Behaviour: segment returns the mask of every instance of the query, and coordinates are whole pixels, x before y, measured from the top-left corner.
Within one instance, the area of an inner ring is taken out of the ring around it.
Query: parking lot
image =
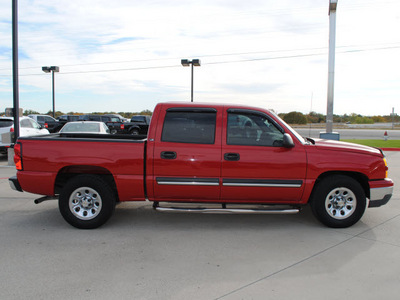
[[[386,206],[367,210],[361,221],[352,227],[345,229],[331,229],[318,224],[308,207],[296,215],[214,215],[192,214],[164,214],[153,211],[151,203],[125,203],[118,206],[113,216],[107,224],[97,230],[78,230],[67,224],[60,215],[56,201],[48,201],[35,206],[33,202],[37,195],[16,192],[10,189],[7,178],[15,174],[15,168],[7,166],[7,161],[3,156],[0,160],[0,248],[1,254],[0,285],[1,299],[237,299],[397,299],[400,292],[400,193],[396,184],[393,198]],[[389,168],[389,175],[397,184],[400,180],[400,152],[386,152]]]

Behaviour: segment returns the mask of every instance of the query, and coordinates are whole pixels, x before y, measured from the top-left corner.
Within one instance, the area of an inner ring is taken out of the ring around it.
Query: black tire
[[[84,229],[92,229],[97,228],[105,223],[112,215],[115,209],[116,198],[114,193],[108,183],[104,181],[101,177],[93,175],[78,175],[67,182],[60,193],[59,200],[59,210],[66,221],[71,225],[77,228]]]
[[[131,135],[135,135],[135,136],[139,135],[139,130],[137,129],[132,129],[130,132]]]
[[[333,176],[327,177],[320,181],[313,192],[310,204],[313,213],[320,222],[329,227],[336,228],[345,228],[353,225],[359,221],[364,214],[367,204],[367,200],[363,189],[359,182],[349,176],[341,175],[335,175]]]

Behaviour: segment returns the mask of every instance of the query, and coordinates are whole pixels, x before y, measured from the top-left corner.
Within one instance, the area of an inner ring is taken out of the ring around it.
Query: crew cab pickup
[[[124,126],[124,130],[123,133],[125,133],[133,135],[147,135],[148,129],[151,121],[151,117],[146,115],[136,115],[131,118],[130,122],[125,122],[123,128]]]
[[[35,137],[20,137],[14,147],[17,175],[9,179],[11,187],[17,190],[43,195],[36,203],[51,199],[58,199],[59,210],[66,221],[75,227],[87,229],[99,227],[111,217],[118,202],[151,200],[155,209],[161,211],[232,213],[296,213],[305,205],[310,204],[312,211],[318,220],[329,227],[348,227],[359,221],[367,207],[376,207],[386,204],[392,196],[394,182],[387,177],[388,169],[383,152],[379,149],[336,141],[304,138],[273,113],[267,110],[240,105],[190,104],[182,103],[161,103],[156,106],[149,129],[147,139],[137,139],[130,135],[63,134]]]

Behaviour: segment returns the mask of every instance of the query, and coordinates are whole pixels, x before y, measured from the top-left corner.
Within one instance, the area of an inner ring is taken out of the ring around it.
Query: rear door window
[[[165,142],[190,143],[203,144],[214,144],[215,140],[216,115],[216,111],[208,110],[200,111],[202,110],[194,111],[176,111],[173,109],[167,112],[164,122],[161,140]]]

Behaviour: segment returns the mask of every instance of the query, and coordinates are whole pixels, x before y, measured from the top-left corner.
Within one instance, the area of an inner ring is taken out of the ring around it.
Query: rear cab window
[[[0,119],[0,128],[10,127],[13,126],[13,120],[9,119]]]

